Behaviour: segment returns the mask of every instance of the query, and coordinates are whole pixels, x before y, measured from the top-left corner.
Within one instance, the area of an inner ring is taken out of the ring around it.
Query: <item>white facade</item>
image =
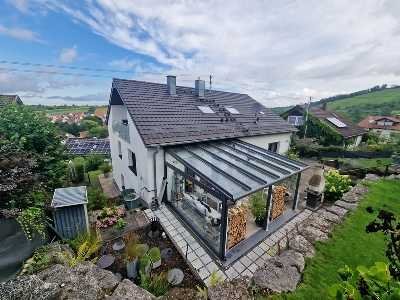
[[[111,105],[108,124],[113,172],[113,177],[120,190],[124,188],[129,189],[134,189],[149,206],[155,194],[154,183],[154,160],[156,163],[156,178],[157,194],[160,191],[164,174],[164,150],[162,147],[154,148],[146,148],[125,106],[123,105]],[[289,150],[291,133],[283,133],[281,134],[263,135],[251,137],[239,138],[244,141],[266,149],[268,149],[269,144],[273,143],[277,143],[277,153],[284,154]],[[113,124],[122,124],[122,120],[127,120],[127,128],[129,132],[129,140],[118,133]],[[130,151],[135,154],[136,160],[136,175],[129,167],[132,163],[130,157]]]

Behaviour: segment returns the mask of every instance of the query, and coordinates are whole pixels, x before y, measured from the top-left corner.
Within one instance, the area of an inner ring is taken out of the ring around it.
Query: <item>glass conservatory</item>
[[[166,202],[175,213],[209,250],[223,260],[234,260],[257,244],[269,234],[279,228],[297,214],[297,204],[300,176],[301,172],[307,168],[305,164],[242,141],[229,141],[202,143],[185,146],[176,146],[167,149],[165,160],[166,164],[165,175],[168,183],[167,188]]]

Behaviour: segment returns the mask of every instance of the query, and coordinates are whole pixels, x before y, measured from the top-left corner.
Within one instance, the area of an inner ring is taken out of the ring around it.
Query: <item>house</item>
[[[296,216],[300,175],[307,166],[282,155],[288,151],[291,135],[295,128],[247,95],[206,89],[204,80],[196,80],[194,87],[176,86],[176,76],[167,76],[167,84],[118,79],[113,80],[107,115],[113,171],[113,177],[120,190],[134,189],[147,207],[157,208],[160,203],[177,216],[209,253],[222,261],[231,262],[256,245],[269,234]],[[249,203],[249,197],[257,192],[265,206],[255,219],[246,208]]]
[[[0,95],[0,109],[5,106],[13,103],[16,104],[22,105],[23,103],[19,96],[17,95]]]
[[[48,116],[52,123],[60,122],[63,123],[74,124],[74,123],[79,125],[82,120],[85,116],[85,113],[83,112],[66,112],[68,113],[56,114],[49,114]]]
[[[350,146],[358,146],[362,140],[362,136],[367,132],[362,128],[334,112],[327,110],[325,105],[321,108],[311,106],[308,112],[307,137],[315,137],[327,144],[340,144]],[[306,116],[306,105],[297,105],[280,115],[285,119],[288,123],[297,127],[300,129],[300,134],[304,135],[305,122]],[[332,138],[329,136],[338,136],[338,138]]]
[[[388,116],[368,116],[357,124],[358,126],[363,128],[367,130],[375,132],[383,137],[390,137],[394,133],[400,134],[400,117]]]
[[[102,120],[103,122],[104,123],[106,119],[107,111],[107,107],[97,107],[95,110],[94,115]]]

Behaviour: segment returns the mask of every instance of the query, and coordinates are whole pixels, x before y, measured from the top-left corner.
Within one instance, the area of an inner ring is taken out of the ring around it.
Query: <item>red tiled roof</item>
[[[398,118],[391,116],[368,116],[357,124],[359,125],[357,126],[368,129],[378,129],[393,130],[400,131],[400,118]],[[378,125],[376,122],[385,119],[386,119],[395,123],[393,126]]]

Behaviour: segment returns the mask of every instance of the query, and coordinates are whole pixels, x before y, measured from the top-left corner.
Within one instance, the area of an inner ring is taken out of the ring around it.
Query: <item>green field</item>
[[[332,284],[339,282],[339,278],[337,274],[337,270],[346,264],[353,269],[360,265],[371,266],[377,261],[388,262],[385,253],[385,243],[383,234],[379,233],[366,233],[365,228],[377,215],[380,209],[384,209],[392,212],[399,217],[400,213],[400,200],[398,196],[400,193],[400,184],[396,181],[383,180],[376,183],[371,183],[369,192],[355,212],[348,216],[344,223],[338,226],[334,231],[331,238],[326,243],[319,243],[316,248],[317,252],[315,257],[307,260],[306,268],[303,274],[303,281],[294,293],[270,297],[277,299],[328,299],[327,290]],[[369,213],[365,210],[368,206],[373,208],[373,213]]]
[[[388,89],[380,91],[372,92],[368,94],[357,96],[335,101],[328,103],[328,108],[341,114],[349,118],[354,122],[358,122],[369,115],[390,115],[394,114],[400,110],[400,88],[396,88],[392,89]]]

